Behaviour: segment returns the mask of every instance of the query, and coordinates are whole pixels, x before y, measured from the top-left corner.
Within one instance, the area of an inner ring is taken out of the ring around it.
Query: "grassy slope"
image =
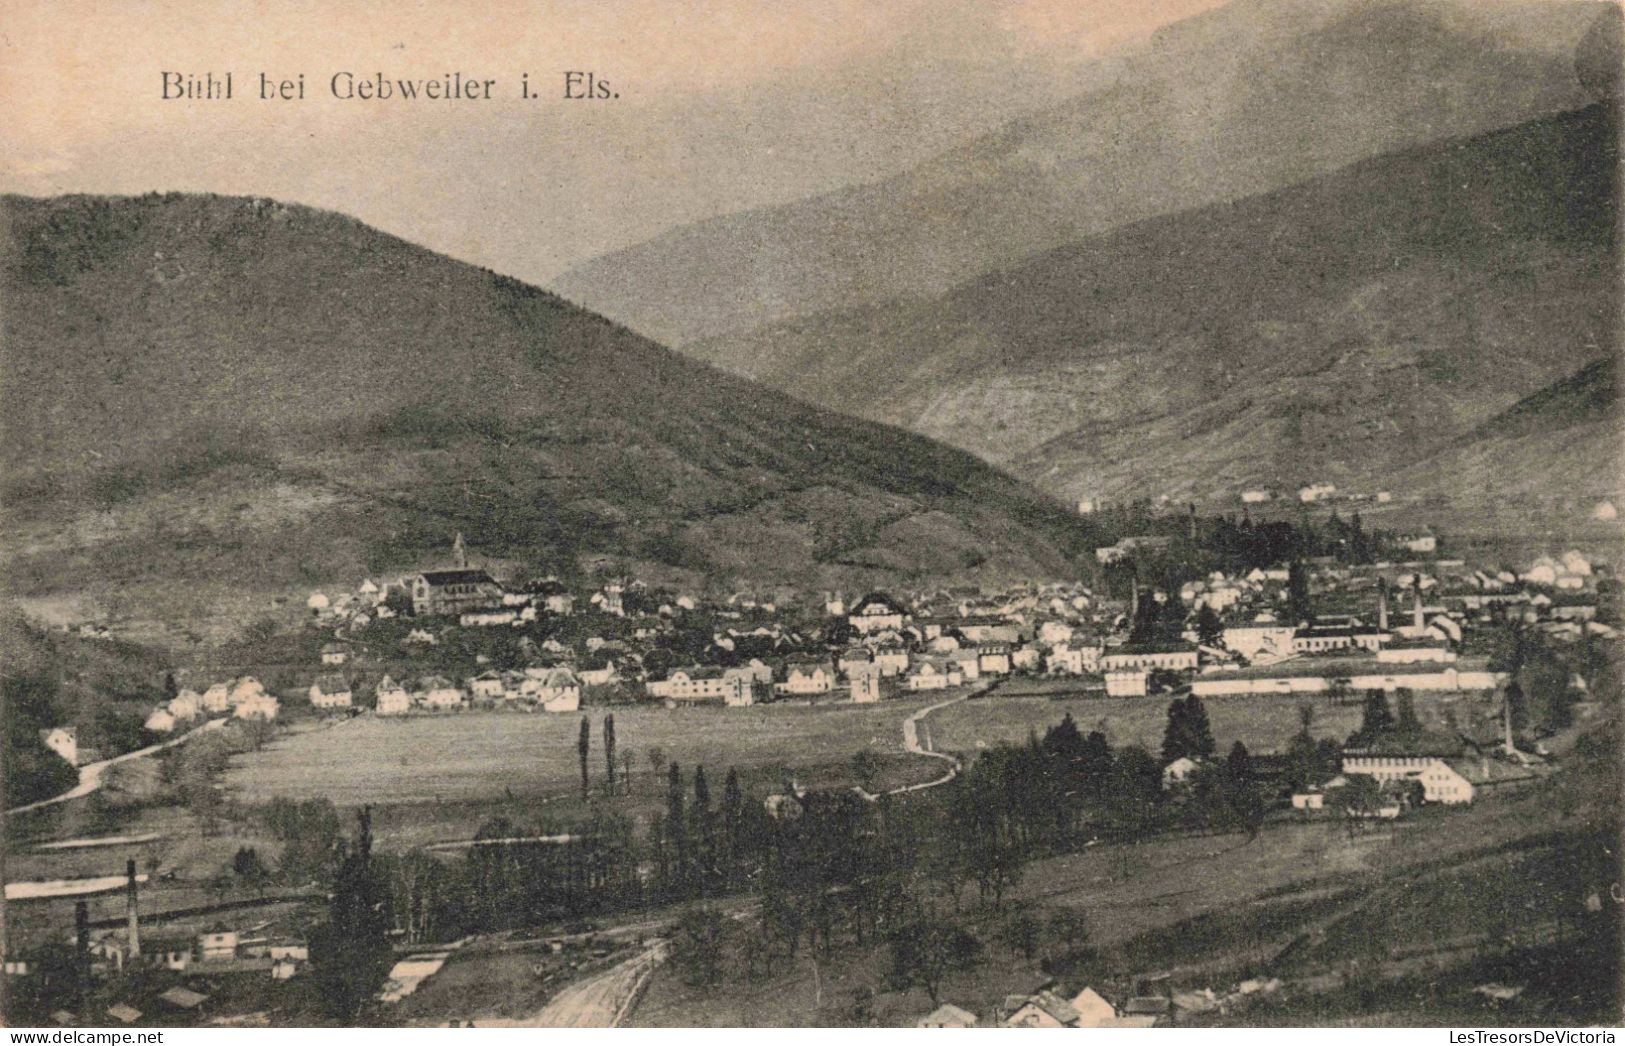
[[[4,479],[15,541],[8,542],[7,587],[31,598],[78,591],[175,598],[165,612],[193,616],[249,592],[277,591],[411,566],[438,555],[458,528],[483,556],[570,563],[598,555],[731,579],[816,581],[833,577],[1065,572],[1073,525],[1059,506],[968,456],[918,437],[823,411],[691,362],[545,292],[434,254],[338,215],[259,200],[175,196],[4,200]]]
[[[1593,363],[1530,396],[1451,443],[1437,453],[1401,471],[1396,482],[1403,486],[1428,489],[1457,505],[1492,514],[1521,511],[1538,519],[1543,509],[1557,508],[1564,516],[1584,517],[1601,497],[1619,494],[1621,422],[1617,384],[1617,359],[1610,357]]]
[[[932,300],[802,318],[743,337],[738,345],[764,351],[755,376],[819,402],[835,402],[963,445],[1062,495],[1232,494],[1245,486],[1329,478],[1347,487],[1378,481],[1473,430],[1523,397],[1607,354],[1619,343],[1616,210],[1618,107],[1610,103],[1531,122],[1509,130],[1377,158],[1275,193],[1152,220],[1039,255]],[[1590,484],[1612,485],[1605,444],[1587,440],[1560,455],[1590,473]],[[1446,484],[1448,476],[1416,474],[1421,492]],[[1545,474],[1521,461],[1537,490]]]
[[[1168,973],[1152,990],[1230,989],[1246,976],[1281,977],[1288,989],[1265,1002],[1185,1023],[1375,1024],[1434,1025],[1461,1019],[1480,1026],[1564,1024],[1594,1021],[1617,1012],[1617,985],[1587,969],[1545,968],[1539,956],[1513,955],[1491,971],[1472,965],[1480,952],[1453,950],[1464,939],[1498,956],[1493,937],[1510,924],[1523,940],[1536,939],[1550,925],[1551,913],[1609,882],[1617,863],[1601,846],[1619,835],[1619,773],[1617,719],[1591,724],[1589,739],[1546,780],[1522,792],[1493,796],[1465,809],[1429,809],[1401,823],[1351,835],[1339,820],[1273,820],[1255,840],[1241,834],[1165,837],[1130,846],[1104,845],[1030,864],[1011,896],[1011,909],[1030,911],[1043,926],[1058,909],[1082,910],[1090,924],[1089,944],[1101,955],[1075,960],[1045,931],[1038,952],[1061,957],[1055,968],[1068,993],[1090,983],[1114,999],[1130,994],[1137,978]],[[736,981],[711,991],[685,986],[671,967],[660,969],[631,1020],[637,1026],[790,1026],[847,1024],[854,991],[874,990],[871,1024],[906,1027],[934,1008],[923,990],[889,991],[884,947],[844,946],[825,962],[807,957],[759,982]],[[1003,916],[967,910],[960,915],[988,945],[981,965],[945,979],[941,998],[985,1015],[1011,990],[1029,991],[1048,978],[1036,962],[998,943]],[[1469,990],[1491,979],[1530,987],[1516,1006],[1490,1009]],[[1581,941],[1612,946],[1603,918],[1584,916]],[[1304,982],[1327,973],[1354,976],[1363,993],[1351,998],[1337,986]],[[1432,993],[1411,995],[1418,973]]]
[[[375,804],[380,810],[380,836],[390,845],[467,838],[492,810],[517,798],[521,818],[585,816],[587,804],[580,802],[576,742],[579,717],[572,715],[472,714],[394,719],[363,718],[332,727],[298,731],[236,761],[226,777],[227,788],[240,800],[326,797],[341,805]],[[746,709],[677,709],[622,707],[613,709],[621,752],[633,752],[634,795],[615,802],[617,811],[647,813],[658,808],[665,790],[646,764],[646,750],[657,746],[687,774],[702,765],[719,788],[730,767],[739,769],[746,793],[764,795],[781,787],[786,771],[806,787],[842,787],[856,782],[848,764],[855,753],[867,749],[886,760],[877,787],[893,787],[940,777],[940,764],[902,752],[901,720],[929,701],[918,699],[860,706],[816,707],[769,705]],[[599,714],[595,711],[589,770],[596,789],[603,777]]]
[[[1240,0],[1164,29],[1144,50],[1103,58],[1080,73],[1075,98],[961,145],[902,175],[791,204],[716,218],[600,258],[560,278],[564,294],[674,345],[820,311],[870,305],[900,296],[931,295],[1032,254],[1137,220],[1273,190],[1394,149],[1511,125],[1543,113],[1576,108],[1597,95],[1576,68],[1576,48],[1609,9],[1601,4],[1476,4],[1445,0]],[[743,372],[753,365],[754,345],[745,341],[693,346],[694,353]]]
[[[152,740],[141,727],[152,707],[163,698],[166,663],[160,653],[134,644],[43,632],[12,611],[0,612],[0,709],[4,715],[4,749],[0,762],[5,775],[0,785],[0,802],[7,808],[55,795],[77,783],[78,773],[40,743],[38,731],[59,726],[73,726],[81,749],[97,748],[105,758],[142,746]]]

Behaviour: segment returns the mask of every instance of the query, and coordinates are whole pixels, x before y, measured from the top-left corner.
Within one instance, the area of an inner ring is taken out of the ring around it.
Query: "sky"
[[[895,173],[970,135],[1077,93],[1079,68],[1101,55],[1136,46],[1158,27],[1219,5],[1221,0],[729,0],[535,0],[479,3],[142,0],[0,0],[0,189],[32,195],[193,191],[269,197],[342,211],[416,243],[541,284],[581,261],[702,218],[795,199]],[[490,101],[340,101],[329,94],[330,77],[340,71],[393,78],[434,77],[453,71],[498,81]],[[236,96],[229,102],[161,99],[162,72],[229,72]],[[592,71],[620,97],[603,101],[563,100],[564,71]],[[261,71],[279,79],[305,73],[305,101],[263,101],[256,96]],[[523,71],[539,98],[518,96]]]

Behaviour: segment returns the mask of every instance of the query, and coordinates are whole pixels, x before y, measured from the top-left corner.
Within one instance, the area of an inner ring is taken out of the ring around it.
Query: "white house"
[[[982,674],[980,656],[976,650],[956,650],[947,654],[943,659],[950,667],[950,671],[957,670],[963,681],[968,683],[980,678]]]
[[[1337,488],[1335,484],[1321,482],[1308,485],[1299,489],[1298,494],[1300,501],[1307,503],[1312,503],[1329,498],[1336,494]]]
[[[233,713],[236,718],[251,720],[273,721],[278,717],[280,705],[276,698],[262,692],[258,696],[250,697],[239,703],[234,708]]]
[[[40,731],[40,738],[44,745],[71,765],[78,766],[79,754],[76,729],[72,727],[55,727]]]
[[[1065,621],[1059,620],[1049,620],[1043,622],[1039,627],[1035,640],[1041,645],[1047,647],[1054,647],[1065,643],[1072,639],[1075,629],[1073,625]]]
[[[942,689],[952,686],[959,686],[963,681],[963,677],[956,665],[933,658],[922,658],[903,680],[904,686],[911,691],[922,691]]]
[[[1008,1028],[1070,1028],[1078,1026],[1078,1014],[1068,1002],[1048,991],[1041,991],[1029,997],[1011,1012],[1002,1025]]]
[[[217,923],[198,936],[198,952],[203,961],[208,961],[235,958],[240,937],[237,932]]]
[[[611,661],[599,668],[580,670],[577,674],[580,681],[583,685],[597,686],[606,685],[618,678],[615,663]]]
[[[1423,533],[1424,534],[1408,535],[1401,538],[1400,543],[1409,551],[1419,553],[1432,553],[1437,551],[1437,539],[1435,535]]]
[[[1170,790],[1187,781],[1190,776],[1201,764],[1189,757],[1183,756],[1167,764],[1162,770],[1162,786],[1164,790]]]
[[[1118,1017],[1115,1007],[1101,996],[1091,987],[1086,987],[1070,1000],[1070,1004],[1078,1016],[1078,1028],[1093,1028],[1102,1026],[1102,1023]]]
[[[830,665],[819,662],[791,663],[786,669],[786,679],[781,688],[784,693],[798,695],[810,695],[828,693],[833,689],[836,681],[836,673]]]
[[[377,714],[384,716],[403,715],[411,710],[411,695],[391,677],[387,675],[377,684],[375,691],[376,708]]]
[[[885,630],[899,630],[903,628],[906,616],[901,606],[882,593],[875,592],[863,597],[852,609],[848,619],[852,627],[862,635]]]
[[[1290,799],[1293,809],[1309,812],[1322,810],[1324,807],[1325,793],[1318,789],[1299,792],[1294,792]]]
[[[182,689],[176,696],[169,701],[167,708],[176,719],[183,720],[194,718],[202,712],[203,708],[202,696],[192,689]]]
[[[999,643],[981,645],[977,651],[978,669],[980,675],[1007,675],[1012,671],[1011,649],[1008,645]]]
[[[493,670],[488,670],[468,679],[468,689],[473,697],[485,699],[498,699],[504,696],[506,688],[501,674]]]
[[[1048,661],[1048,670],[1055,674],[1079,675],[1098,671],[1100,659],[1105,649],[1103,644],[1098,641],[1074,639],[1051,650]]]
[[[308,691],[309,699],[313,707],[321,709],[349,708],[352,703],[352,692],[350,684],[342,675],[331,673],[320,676],[313,682]]]
[[[167,733],[173,731],[176,724],[175,716],[166,708],[161,707],[153,710],[143,725],[146,730],[158,733]]]
[[[880,644],[873,649],[874,663],[884,677],[900,676],[908,671],[911,661],[908,649],[900,644]]]
[[[743,676],[730,676],[722,668],[706,666],[674,669],[666,680],[648,681],[645,688],[651,696],[672,701],[700,701],[721,700],[725,703],[741,703],[740,689],[750,689],[750,683]]]
[[[234,707],[246,701],[254,700],[266,695],[263,686],[256,678],[250,676],[243,676],[233,681],[230,688],[229,703]]]
[[[210,712],[225,712],[231,707],[230,688],[227,683],[215,683],[207,688],[201,696],[201,701],[204,708]]]
[[[1222,634],[1223,645],[1229,650],[1249,660],[1279,660],[1293,655],[1294,628],[1276,623],[1254,623],[1245,625],[1226,627]]]
[[[581,681],[569,668],[557,667],[548,670],[532,685],[527,682],[532,698],[538,702],[546,712],[573,712],[579,710],[581,697]]]
[[[420,680],[415,702],[423,707],[439,711],[450,711],[461,710],[465,704],[465,694],[447,679],[437,676],[431,676]]]
[[[325,665],[337,666],[345,664],[349,659],[349,649],[341,643],[326,643],[321,650],[321,662]]]
[[[1441,756],[1347,752],[1343,755],[1342,772],[1346,775],[1360,774],[1373,777],[1380,783],[1396,781],[1418,781],[1422,784],[1424,801],[1452,805],[1472,802],[1475,792],[1473,783]]]

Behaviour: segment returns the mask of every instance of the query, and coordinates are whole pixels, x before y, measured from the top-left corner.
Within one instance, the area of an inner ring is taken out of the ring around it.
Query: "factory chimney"
[[[138,908],[138,890],[136,868],[136,862],[133,858],[127,860],[126,868],[127,884],[127,898],[126,913],[129,956],[132,960],[140,956]]]
[[[1387,579],[1381,578],[1379,582],[1378,626],[1381,631],[1387,632],[1389,628],[1389,608]]]
[[[1413,594],[1413,626],[1419,634],[1424,627],[1423,605],[1421,591],[1421,578],[1419,573],[1414,583]]]
[[[88,905],[85,900],[77,900],[75,904],[74,916],[75,936],[75,950],[76,960],[82,969],[88,966],[89,958],[89,928]]]

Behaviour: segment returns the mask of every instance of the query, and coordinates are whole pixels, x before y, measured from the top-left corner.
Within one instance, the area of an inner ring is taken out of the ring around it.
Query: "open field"
[[[1161,747],[1170,695],[1120,698],[1069,696],[1063,687],[1048,696],[1005,696],[1003,687],[984,697],[976,698],[929,715],[923,735],[939,751],[973,752],[1001,741],[1024,742],[1030,731],[1039,735],[1070,713],[1082,731],[1102,730],[1112,745],[1140,744],[1155,755]],[[1283,750],[1299,728],[1299,696],[1249,695],[1208,699],[1204,701],[1219,752],[1223,753],[1238,739],[1256,754]],[[1359,703],[1340,706],[1322,698],[1312,700],[1315,716],[1312,731],[1318,737],[1344,738],[1359,727],[1361,711]],[[1446,708],[1453,708],[1464,722],[1475,696],[1416,694],[1417,713],[1425,723],[1436,723]]]
[[[237,758],[225,777],[228,790],[239,800],[328,797],[341,806],[456,806],[514,799],[564,814],[579,789],[578,741],[579,715],[458,714],[394,719],[363,716],[326,729],[301,729],[282,736],[256,753]],[[778,785],[785,771],[811,787],[856,783],[846,765],[857,751],[866,749],[883,757],[877,786],[891,787],[941,776],[937,762],[904,753],[900,722],[940,696],[867,705],[766,705],[735,709],[622,707],[587,711],[593,730],[589,769],[596,789],[604,776],[602,719],[613,711],[619,752],[632,754],[633,798],[662,796],[665,778],[655,779],[646,752],[656,746],[687,775],[697,765],[705,766],[718,791],[730,766],[740,769],[747,792],[762,793]],[[476,823],[465,823],[463,837],[471,835]]]

